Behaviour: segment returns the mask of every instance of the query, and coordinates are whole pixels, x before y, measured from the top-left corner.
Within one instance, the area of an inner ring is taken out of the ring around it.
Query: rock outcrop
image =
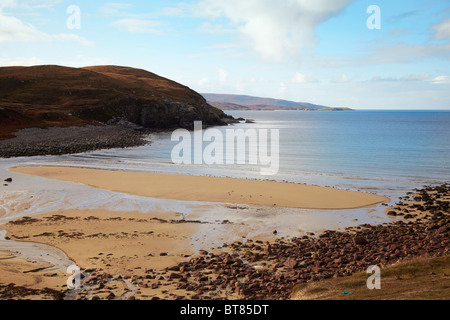
[[[122,121],[127,121],[149,129],[192,128],[194,120],[202,121],[206,125],[225,125],[231,118],[218,109],[210,106],[202,96],[185,86],[147,71],[143,70],[117,66],[101,66],[82,68],[73,68],[49,65],[50,66],[18,67],[4,67],[0,69],[0,139],[11,138],[17,130],[25,128],[37,128],[83,126],[100,122],[112,124]]]

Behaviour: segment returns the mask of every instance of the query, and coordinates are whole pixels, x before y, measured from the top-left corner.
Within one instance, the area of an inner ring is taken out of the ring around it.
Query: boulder
[[[359,245],[367,245],[369,243],[366,239],[365,237],[361,236],[355,236],[353,240],[354,240],[354,244]]]
[[[284,262],[284,266],[288,267],[286,268],[295,269],[298,265],[298,264],[297,260],[293,259],[294,258],[289,258]]]

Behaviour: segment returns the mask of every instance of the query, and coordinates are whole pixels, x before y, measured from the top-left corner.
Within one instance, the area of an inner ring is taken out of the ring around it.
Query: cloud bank
[[[278,62],[300,53],[303,48],[314,46],[316,38],[315,31],[317,26],[335,16],[348,6],[352,0],[286,0],[275,2],[271,0],[229,0],[225,1],[219,0],[200,0],[196,6],[196,11],[198,15],[212,19],[226,18],[240,36],[240,41],[247,44],[265,59]]]

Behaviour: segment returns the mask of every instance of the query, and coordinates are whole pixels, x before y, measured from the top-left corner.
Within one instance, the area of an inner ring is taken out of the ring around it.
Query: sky
[[[120,65],[144,69],[183,84],[200,93],[241,94],[305,102],[334,107],[347,107],[358,109],[450,109],[450,0],[444,0],[251,0],[207,0],[179,1],[163,0],[110,2],[106,1],[20,0],[0,0],[0,66],[23,66],[52,64],[75,67],[98,65]]]

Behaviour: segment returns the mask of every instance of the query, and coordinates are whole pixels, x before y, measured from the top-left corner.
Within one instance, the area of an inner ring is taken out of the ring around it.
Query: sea
[[[0,174],[11,175],[6,169],[11,166],[28,165],[61,165],[92,168],[178,174],[186,174],[293,182],[374,193],[389,197],[392,205],[408,192],[426,185],[435,185],[450,181],[450,111],[409,111],[360,110],[352,111],[225,111],[236,118],[251,119],[253,123],[243,122],[228,126],[213,128],[225,136],[228,130],[279,130],[279,167],[276,174],[268,176],[261,175],[261,166],[253,164],[177,164],[173,162],[172,151],[181,142],[172,138],[173,131],[149,135],[149,145],[134,148],[103,150],[73,155],[9,159],[0,159]],[[57,182],[38,177],[23,178],[13,173],[16,183],[0,196],[0,210],[3,205],[3,218],[0,211],[0,224],[21,216],[30,215],[62,209],[83,209],[96,207],[121,211],[170,211],[181,212],[188,217],[190,213],[212,223],[225,219],[247,227],[244,236],[271,234],[276,227],[279,235],[293,236],[308,232],[316,232],[329,228],[340,229],[361,223],[385,223],[394,219],[385,214],[386,206],[378,205],[372,208],[345,210],[314,210],[271,208],[253,208],[248,206],[238,209],[234,206],[186,202],[172,200],[148,199],[130,195],[124,195],[65,182]],[[204,245],[204,241],[211,243],[224,241],[232,235],[213,230],[205,225],[195,240]],[[236,147],[236,154],[248,154],[249,148],[240,149]],[[28,204],[25,211],[22,206],[26,198]]]
[[[236,118],[252,119],[255,123],[242,123],[226,127],[215,127],[226,137],[226,131],[231,129],[256,130],[266,130],[279,129],[279,169],[277,174],[265,177],[260,174],[261,165],[243,164],[223,164],[219,165],[193,164],[174,164],[172,160],[172,151],[180,140],[172,140],[172,132],[157,134],[150,136],[152,143],[147,146],[127,149],[114,149],[64,157],[65,162],[98,167],[167,173],[179,173],[276,180],[335,187],[362,191],[387,193],[397,190],[408,190],[425,185],[450,181],[450,111],[444,111],[250,111],[226,111]],[[249,153],[248,143],[246,150],[236,150],[236,154],[243,152]],[[203,148],[207,147],[209,142],[203,142]]]

